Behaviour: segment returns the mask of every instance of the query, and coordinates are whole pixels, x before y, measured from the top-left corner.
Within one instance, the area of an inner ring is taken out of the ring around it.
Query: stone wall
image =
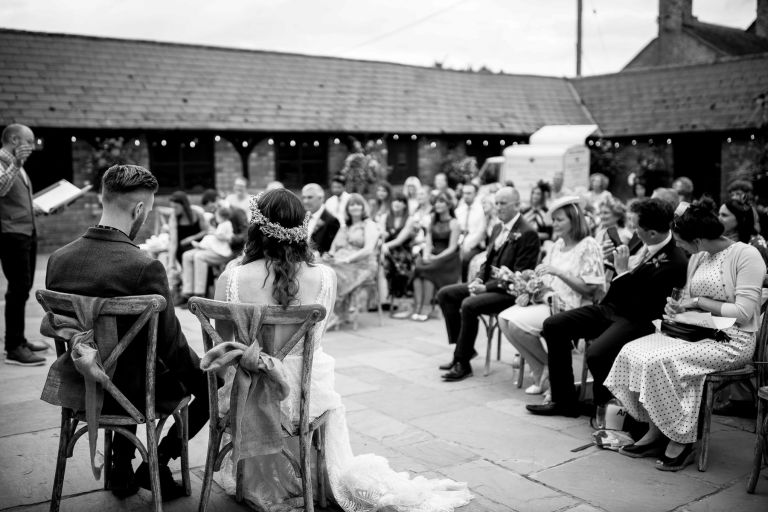
[[[650,143],[648,139],[596,140],[590,147],[590,173],[601,172],[610,178],[609,190],[616,196],[623,199],[628,199],[632,197],[631,178],[645,180],[648,196],[655,187],[670,186],[674,173],[674,167],[673,146],[662,141]]]
[[[272,145],[269,144],[268,139],[263,139],[253,147],[248,159],[249,173],[249,181],[250,189],[255,190],[263,190],[270,183],[276,179],[275,153]]]
[[[221,194],[225,194],[232,190],[235,178],[243,176],[242,160],[239,154],[231,142],[224,138],[214,142],[214,155],[215,183],[216,189]]]
[[[726,140],[721,147],[721,189],[723,199],[727,191],[727,185],[736,180],[746,180],[752,182],[755,186],[755,192],[761,199],[764,204],[768,198],[768,149],[768,140],[765,135],[745,134],[738,135]]]

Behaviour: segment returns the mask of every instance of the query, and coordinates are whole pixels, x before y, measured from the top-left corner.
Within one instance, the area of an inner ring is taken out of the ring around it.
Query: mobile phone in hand
[[[623,244],[622,243],[617,228],[614,226],[607,228],[607,234],[612,243],[617,247]]]

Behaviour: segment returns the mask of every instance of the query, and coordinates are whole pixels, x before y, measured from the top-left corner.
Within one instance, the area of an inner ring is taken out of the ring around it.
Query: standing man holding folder
[[[37,239],[31,181],[22,166],[33,151],[35,142],[34,134],[29,127],[19,124],[11,124],[4,129],[1,136],[2,148],[0,148],[0,262],[8,284],[5,296],[5,337],[6,363],[24,366],[44,366],[46,359],[33,353],[48,349],[47,344],[27,341],[24,335],[25,307],[33,283],[37,253]]]

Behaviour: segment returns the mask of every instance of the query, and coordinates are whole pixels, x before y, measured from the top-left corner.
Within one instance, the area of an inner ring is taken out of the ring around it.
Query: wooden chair
[[[752,379],[758,376],[757,367],[768,363],[768,315],[763,315],[761,326],[757,334],[755,350],[752,362],[739,369],[710,373],[705,380],[699,424],[698,470],[702,472],[706,471],[708,465],[711,418],[714,406],[714,398],[717,391],[735,382],[744,382],[752,391],[754,395],[759,396],[752,383]]]
[[[758,412],[756,422],[756,437],[754,455],[752,469],[747,484],[747,492],[751,494],[754,493],[763,464],[768,464],[768,385],[758,388]]]
[[[155,407],[155,379],[158,315],[166,308],[166,301],[161,295],[148,295],[107,299],[98,318],[116,324],[117,317],[139,316],[130,328],[120,339],[103,364],[106,373],[114,368],[119,357],[144,327],[148,325],[148,334],[145,371],[146,387],[144,412],[140,412],[110,380],[103,387],[126,411],[127,415],[100,415],[98,428],[104,430],[104,488],[109,488],[111,468],[111,447],[114,433],[125,437],[138,449],[143,461],[148,464],[155,512],[162,512],[157,448],[158,440],[167,419],[172,415],[182,438],[181,464],[183,484],[187,495],[191,495],[188,449],[188,407],[191,397],[187,396],[182,399],[170,414],[159,414]],[[67,459],[72,457],[76,441],[88,431],[87,425],[77,429],[79,422],[86,422],[85,412],[62,407],[62,417],[59,444],[50,511],[58,512],[60,504]],[[36,297],[46,313],[54,313],[74,317],[75,311],[73,304],[74,295],[42,290],[37,290]],[[125,426],[145,424],[147,439],[146,448],[134,433],[128,431]],[[63,355],[68,349],[64,340],[55,337],[57,356]]]
[[[310,387],[314,350],[313,336],[317,323],[325,317],[326,311],[322,305],[291,306],[285,307],[223,302],[194,297],[189,300],[189,310],[199,319],[202,329],[204,348],[207,352],[223,340],[211,324],[211,320],[222,320],[235,323],[235,310],[244,311],[250,316],[255,309],[263,309],[263,320],[260,338],[262,351],[282,361],[299,342],[304,340],[301,385],[300,417],[298,423],[283,425],[283,437],[299,437],[300,457],[299,462],[284,448],[283,453],[301,477],[305,510],[309,512],[314,510],[312,480],[310,463],[312,443],[317,453],[317,472],[320,507],[326,508],[326,471],[324,445],[324,426],[328,416],[327,411],[310,423],[309,417],[310,403]],[[232,448],[231,441],[221,448],[223,433],[231,433],[229,414],[219,415],[217,376],[213,372],[208,374],[208,383],[210,416],[209,427],[210,431],[205,470],[199,510],[203,512],[207,509],[214,471],[219,471],[226,455]],[[274,328],[279,325],[296,327],[296,331],[286,340],[277,340]],[[235,501],[242,502],[242,461],[237,465]],[[238,340],[249,346],[253,340]]]

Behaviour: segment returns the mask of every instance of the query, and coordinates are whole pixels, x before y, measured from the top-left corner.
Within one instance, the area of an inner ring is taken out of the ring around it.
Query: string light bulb
[[[466,145],[471,147],[472,143],[471,139],[467,139],[466,141]]]
[[[416,134],[412,134],[411,136],[411,140],[415,141],[416,139],[417,141],[417,136]]]
[[[319,141],[316,140],[313,142],[313,146],[317,148],[317,147],[321,146],[320,145]]]
[[[392,140],[399,140],[399,136],[398,134],[394,134],[392,138],[394,139]]]
[[[337,145],[340,143],[340,139],[338,138],[334,138],[333,143]]]
[[[269,138],[267,142],[270,146],[274,145],[274,139],[270,138]]]
[[[74,136],[71,137],[71,142],[73,142],[73,143],[77,141],[77,138]]]
[[[430,142],[430,147],[432,148],[436,148],[437,146],[436,142],[435,141],[431,141],[433,142]]]
[[[294,140],[290,140],[289,144],[291,147],[295,147],[296,145],[296,141]]]
[[[215,142],[219,142],[221,141],[221,137],[220,135],[216,135],[214,138]]]
[[[138,147],[139,145],[140,147],[140,141],[137,139],[134,140],[134,145]]]
[[[192,140],[191,142],[190,140],[189,147],[194,149],[196,146],[196,141]]]
[[[167,146],[167,142],[164,138],[160,143],[162,147],[163,147]]]
[[[248,146],[248,141],[242,141],[242,144],[241,144],[243,148],[247,148]]]
[[[501,146],[504,146],[505,145],[505,141],[506,140],[502,139],[499,141]]]

